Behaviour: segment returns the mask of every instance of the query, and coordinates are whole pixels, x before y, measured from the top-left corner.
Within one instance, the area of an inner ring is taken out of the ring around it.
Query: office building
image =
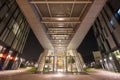
[[[18,62],[18,55],[19,57],[22,52],[24,47],[24,46],[26,42],[27,37],[30,29],[29,25],[24,16],[15,0],[0,0],[0,59],[3,71],[5,69],[13,69],[18,68],[18,65],[19,67],[17,60]]]
[[[101,12],[100,12],[93,25],[94,34],[95,34],[99,47],[100,52],[101,51],[103,59],[104,60],[102,60],[104,64],[105,62],[105,68],[109,70],[112,70],[108,68],[112,67],[111,66],[111,63],[115,71],[118,70],[116,71],[120,71],[120,56],[119,58],[120,54],[120,35],[119,37],[120,33],[120,1],[118,0],[108,0],[106,4],[104,6]]]

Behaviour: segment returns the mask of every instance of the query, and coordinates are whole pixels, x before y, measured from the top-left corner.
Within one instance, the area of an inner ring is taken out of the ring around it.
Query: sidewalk
[[[28,69],[22,69],[18,70],[15,70],[3,71],[6,72],[6,75],[4,76],[0,75],[0,80],[120,80],[120,74],[118,73],[108,72],[110,71],[99,70],[95,69],[95,72],[88,73],[88,75],[84,74],[80,75],[82,74],[76,74],[78,75],[72,74],[65,74],[61,73],[51,74],[53,73],[47,74],[35,74],[27,72]],[[11,76],[11,71],[13,72]],[[2,72],[0,72],[0,73],[4,73]],[[7,73],[8,71],[10,73]]]
[[[0,76],[1,76],[14,75],[26,72],[31,69],[29,68],[19,68],[21,69],[13,70],[6,70],[0,71]]]
[[[116,73],[114,72],[108,71],[101,69],[94,69],[94,72],[93,73],[89,73],[91,77],[94,77],[94,79],[105,80],[120,80],[120,73]]]

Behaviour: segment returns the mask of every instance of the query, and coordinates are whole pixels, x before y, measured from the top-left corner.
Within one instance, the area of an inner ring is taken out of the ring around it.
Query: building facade
[[[42,53],[41,54],[38,61],[39,61],[38,70],[38,72],[82,72],[85,67],[84,67],[85,65],[82,57],[80,53],[79,54],[76,50],[72,50],[60,51],[60,50],[58,51],[50,50],[46,50]]]
[[[98,43],[99,49],[101,51],[103,59],[102,57],[102,61],[100,60],[103,64],[104,62],[104,68],[106,69],[120,72],[120,67],[119,69],[120,65],[120,35],[119,37],[120,33],[120,1],[118,0],[108,0],[107,2],[100,13],[99,14],[94,23],[93,26],[94,33]]]
[[[19,67],[18,62],[22,59],[18,59],[19,55],[22,53],[24,46],[26,42],[27,37],[30,29],[29,25],[26,20],[24,16],[18,6],[15,0],[0,0],[0,61],[1,69],[14,69]]]

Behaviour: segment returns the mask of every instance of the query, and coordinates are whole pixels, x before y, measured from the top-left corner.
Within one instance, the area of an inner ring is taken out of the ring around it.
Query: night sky
[[[40,55],[41,52],[42,54],[43,50],[44,50],[35,36],[32,30],[31,29],[27,39],[23,52],[21,56],[22,57],[26,59],[27,60],[38,60],[38,59]]]
[[[91,28],[84,39],[80,46],[78,47],[77,51],[80,52],[85,62],[85,63],[89,63],[93,61],[94,61],[93,54],[92,53],[93,51],[97,51],[98,49],[97,41],[96,41],[92,28]]]
[[[93,61],[94,61],[94,59],[92,53],[93,51],[97,51],[98,50],[98,46],[96,40],[94,36],[93,31],[94,30],[90,29],[86,36],[81,44],[78,48],[77,51],[80,52],[85,62],[85,63],[89,63]],[[43,50],[44,50],[40,44],[32,31],[31,29],[30,32],[31,33],[29,33],[27,41],[23,51],[23,54],[21,56],[27,60],[38,60],[39,57],[41,52],[43,52]]]

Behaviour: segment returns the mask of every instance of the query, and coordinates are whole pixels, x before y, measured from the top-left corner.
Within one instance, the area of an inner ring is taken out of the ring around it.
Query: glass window
[[[17,17],[20,11],[18,9],[15,11],[14,18],[16,18]]]
[[[19,39],[20,32],[21,32],[19,28],[16,36],[17,39]]]
[[[16,47],[18,43],[18,39],[16,38],[13,43],[12,46],[12,48],[16,49]]]
[[[6,13],[7,13],[8,9],[8,7],[6,5],[4,6],[3,7],[0,11],[0,18],[3,18]]]
[[[12,28],[15,21],[12,17],[8,24],[8,28],[11,29]]]
[[[14,3],[10,9],[10,13],[16,12],[15,11],[15,10],[17,6],[16,6]]]
[[[14,31],[11,31],[7,38],[5,42],[6,44],[11,45],[13,40],[15,36],[16,35],[12,32]]]
[[[8,23],[11,16],[9,13],[6,13],[5,16],[0,24],[0,33]]]
[[[0,0],[0,9],[6,1],[7,0]]]
[[[20,13],[16,21],[18,24],[19,26],[22,21],[22,15]]]
[[[120,16],[120,8],[117,12]]]
[[[110,23],[111,24],[113,29],[115,29],[115,25],[113,20],[111,18]]]
[[[23,21],[20,27],[20,30],[23,31],[25,24]]]
[[[110,23],[113,27],[114,23],[113,20],[110,20]]]
[[[22,33],[19,29],[16,35],[16,38],[19,40]]]
[[[14,3],[15,1],[15,0],[10,0],[6,1],[7,4],[9,8],[14,4],[16,3]]]
[[[0,47],[0,53],[2,50],[3,46],[1,44]]]
[[[17,50],[15,51],[19,50],[17,51],[21,52],[25,43],[27,37],[28,31],[29,26],[23,15],[18,7],[18,6],[15,0],[0,0],[0,35],[1,33],[0,39],[3,43],[8,45],[9,46],[13,46],[11,47]]]
[[[115,18],[118,19],[119,19],[119,15],[120,16],[118,13],[115,13]]]
[[[8,35],[9,34],[9,30],[10,29],[6,28],[1,36],[0,35],[0,40],[4,41]]]
[[[14,34],[16,34],[19,28],[19,26],[16,22],[13,26],[13,29],[12,30]]]

